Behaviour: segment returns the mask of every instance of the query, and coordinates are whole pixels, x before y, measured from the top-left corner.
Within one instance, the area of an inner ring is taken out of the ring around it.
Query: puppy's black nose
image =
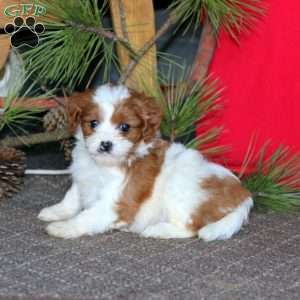
[[[108,141],[102,141],[100,144],[99,151],[102,152],[110,152],[111,150],[113,145],[112,142]]]

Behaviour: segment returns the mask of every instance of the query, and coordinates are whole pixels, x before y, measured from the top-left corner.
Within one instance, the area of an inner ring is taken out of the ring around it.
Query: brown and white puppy
[[[124,228],[147,237],[166,238],[183,238],[197,236],[205,240],[226,239],[238,232],[247,218],[253,202],[249,192],[242,187],[239,181],[230,171],[219,165],[209,162],[197,151],[185,148],[182,144],[164,142],[158,137],[162,113],[154,100],[142,94],[129,90],[124,86],[103,85],[94,91],[74,95],[69,104],[70,129],[76,131],[77,143],[73,153],[73,162],[71,169],[73,184],[60,203],[42,210],[39,215],[40,220],[51,222],[46,229],[49,234],[60,238],[75,238],[82,235],[100,233],[115,228]]]

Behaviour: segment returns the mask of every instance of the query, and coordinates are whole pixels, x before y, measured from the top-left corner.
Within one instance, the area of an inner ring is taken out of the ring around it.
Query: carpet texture
[[[185,299],[189,300],[196,299],[300,299],[300,232],[300,216],[260,215],[252,214],[250,224],[231,240],[222,242],[205,243],[196,239],[174,240],[158,240],[141,238],[135,234],[120,232],[111,232],[106,234],[72,240],[59,240],[47,236],[43,230],[44,226],[36,217],[40,209],[59,201],[70,184],[69,177],[26,177],[24,189],[15,198],[0,203],[0,299],[38,300],[43,299],[114,299]]]

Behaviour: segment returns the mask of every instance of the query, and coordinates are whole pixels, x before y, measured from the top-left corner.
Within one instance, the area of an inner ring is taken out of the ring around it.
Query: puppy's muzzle
[[[104,152],[108,153],[111,152],[113,146],[112,142],[108,141],[102,141],[100,144],[99,149],[98,147],[98,152]]]

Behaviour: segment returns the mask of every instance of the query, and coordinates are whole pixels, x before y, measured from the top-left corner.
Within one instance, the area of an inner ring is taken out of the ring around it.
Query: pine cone
[[[4,147],[0,149],[0,200],[10,197],[19,190],[21,185],[23,182],[23,178],[25,170],[25,155],[22,151],[12,148],[8,148]]]
[[[68,121],[66,112],[64,107],[60,106],[52,109],[44,116],[43,121],[43,125],[46,131],[49,132],[66,128],[67,127],[67,123]],[[69,139],[65,139],[60,142],[61,145],[64,151],[64,157],[66,161],[71,161],[71,155],[73,147],[73,142]]]
[[[66,128],[68,124],[68,120],[66,112],[64,107],[60,106],[59,107],[51,109],[44,117],[43,122],[44,127],[47,132],[49,132],[57,130]],[[60,142],[64,152],[64,159],[67,161],[71,161],[72,157],[71,154],[73,149],[74,143],[72,139],[65,139]]]
[[[65,161],[71,161],[72,159],[72,151],[74,147],[74,140],[73,138],[69,138],[69,139],[62,140],[61,143],[62,148],[63,146],[64,153],[64,157]]]
[[[63,106],[59,106],[59,107],[51,109],[44,117],[43,120],[43,125],[46,131],[49,132],[57,130],[66,128],[67,124],[67,115],[64,107]]]

